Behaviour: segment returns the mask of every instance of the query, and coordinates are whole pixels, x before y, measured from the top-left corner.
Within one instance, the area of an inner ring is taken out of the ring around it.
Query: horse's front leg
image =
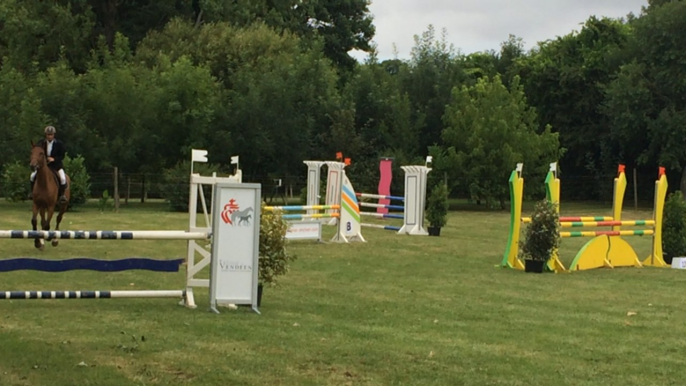
[[[45,217],[46,213],[45,212],[45,208],[41,208],[39,209],[41,220],[41,230],[46,231],[46,224]],[[45,238],[41,237],[39,240],[40,244],[41,251],[44,247],[45,242]]]
[[[46,222],[46,231],[49,231],[53,215],[54,215],[55,208],[54,206],[49,208],[48,207],[48,212]],[[48,237],[47,241],[51,241],[51,243],[53,247],[57,246],[58,242],[56,238],[54,240],[52,237]]]
[[[33,231],[37,231],[37,222],[38,208],[36,204],[33,204],[32,210],[33,212],[31,222]],[[42,244],[42,239],[38,238],[34,239],[34,244],[35,248],[40,249],[42,249],[43,243]]]

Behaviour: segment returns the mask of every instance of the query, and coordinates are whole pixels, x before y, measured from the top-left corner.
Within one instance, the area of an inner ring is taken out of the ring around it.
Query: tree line
[[[521,39],[511,35],[498,49],[463,55],[430,26],[415,39],[410,59],[379,60],[372,42],[374,27],[367,0],[240,0],[229,2],[214,0],[177,1],[173,0],[60,0],[52,2],[0,1],[0,125],[3,135],[0,145],[0,169],[28,164],[29,142],[40,137],[45,124],[54,125],[72,157],[81,156],[89,173],[109,173],[114,166],[124,173],[158,175],[188,161],[191,148],[209,149],[210,162],[228,169],[231,155],[239,155],[245,181],[269,183],[279,178],[305,186],[305,159],[332,160],[338,151],[353,159],[348,171],[358,190],[376,189],[379,157],[395,158],[394,189],[403,191],[399,165],[423,163],[426,155],[433,155],[431,182],[448,180],[452,194],[501,207],[509,196],[507,178],[517,162],[524,162],[527,193],[540,195],[549,162],[559,161],[565,199],[607,199],[611,193],[618,162],[638,171],[640,197],[650,201],[658,165],[666,166],[671,180],[686,191],[686,5],[686,0],[650,1],[640,14],[618,19],[590,17],[578,32],[541,42],[527,52]],[[370,52],[364,63],[358,63],[348,53],[353,49]]]

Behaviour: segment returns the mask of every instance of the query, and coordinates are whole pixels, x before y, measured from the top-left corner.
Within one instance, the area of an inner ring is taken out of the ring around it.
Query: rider
[[[63,169],[63,162],[66,152],[66,147],[63,142],[55,138],[56,130],[54,126],[47,126],[44,130],[45,138],[40,140],[37,144],[37,146],[41,146],[45,145],[48,167],[52,170],[58,173],[60,180],[59,190],[58,194],[60,203],[66,203],[65,191],[67,182],[65,173]],[[30,176],[31,188],[28,198],[32,198],[33,187],[34,187],[37,171],[33,171]]]

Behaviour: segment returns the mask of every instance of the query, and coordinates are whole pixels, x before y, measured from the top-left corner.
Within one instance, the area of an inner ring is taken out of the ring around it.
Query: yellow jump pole
[[[658,178],[655,183],[654,212],[653,210],[654,230],[651,255],[646,258],[643,262],[644,265],[659,267],[666,267],[667,265],[663,258],[662,241],[662,234],[663,212],[668,185],[664,167],[659,167]]]
[[[627,183],[625,172],[625,165],[620,164],[618,168],[618,176],[614,180],[613,208],[613,221],[621,221],[622,212],[623,204]],[[620,225],[611,227],[613,231],[620,231]]]
[[[560,181],[557,177],[557,162],[550,164],[550,168],[545,181],[546,187],[546,195],[548,200],[556,204],[556,210],[559,216],[560,208]],[[566,269],[560,260],[558,251],[556,248],[552,253],[550,258],[547,263],[548,270],[556,272],[565,272]]]
[[[504,268],[510,268],[524,270],[524,263],[517,257],[518,252],[521,224],[521,217],[523,194],[523,187],[524,181],[521,176],[523,167],[523,163],[518,163],[515,170],[511,174],[509,181],[510,189],[511,215],[510,233],[503,259],[500,266]]]

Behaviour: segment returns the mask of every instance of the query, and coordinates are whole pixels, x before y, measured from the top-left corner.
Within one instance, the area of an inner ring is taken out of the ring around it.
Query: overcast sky
[[[500,45],[511,34],[521,37],[527,50],[536,45],[537,42],[562,36],[580,28],[580,24],[593,15],[600,17],[605,16],[614,18],[625,17],[630,13],[639,14],[642,6],[647,6],[647,0],[372,0],[370,11],[373,15],[376,32],[373,40],[376,44],[380,60],[390,59],[394,57],[393,44],[396,44],[398,59],[408,59],[414,43],[413,36],[426,31],[429,24],[433,24],[438,39],[443,28],[447,30],[447,41],[453,44],[455,48],[465,54],[492,49],[499,50]],[[359,59],[366,58],[366,53],[353,52],[353,56]]]

